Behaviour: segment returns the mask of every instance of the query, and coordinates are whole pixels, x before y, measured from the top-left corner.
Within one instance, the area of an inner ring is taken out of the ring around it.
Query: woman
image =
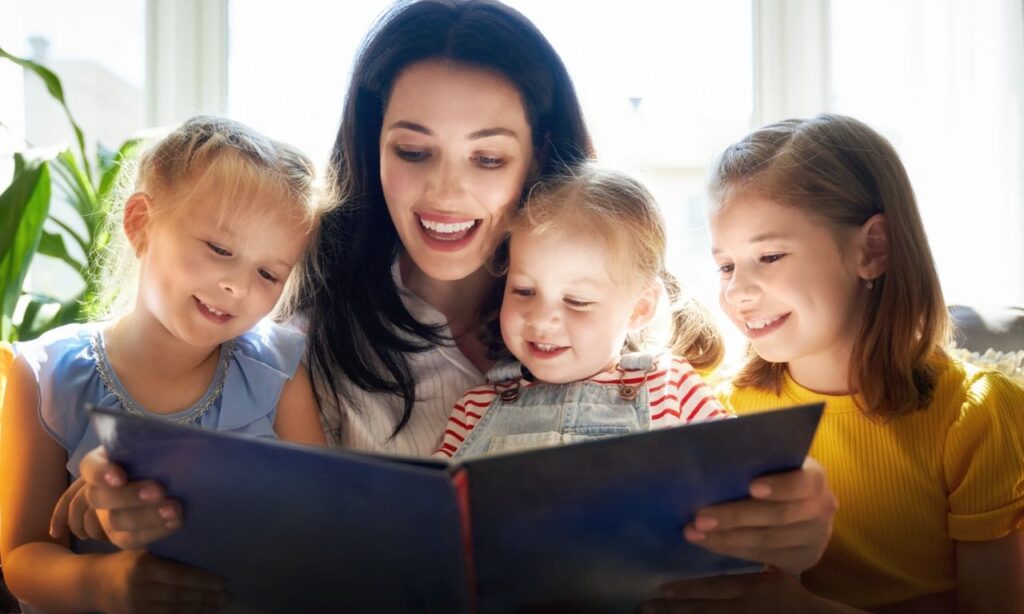
[[[435,450],[452,404],[463,391],[482,382],[489,363],[484,327],[500,296],[501,282],[483,266],[500,240],[494,222],[507,207],[516,206],[534,177],[592,156],[592,146],[572,83],[558,55],[532,23],[511,8],[486,0],[427,0],[396,5],[372,29],[356,62],[331,160],[332,178],[344,205],[325,219],[313,263],[324,282],[299,289],[295,306],[309,333],[310,363],[328,437],[333,445],[423,456]],[[803,470],[758,479],[750,488],[754,498],[704,509],[686,531],[686,537],[716,552],[757,560],[795,573],[817,562],[828,538],[835,504],[819,465],[810,460]],[[143,482],[125,485],[124,473],[97,450],[84,460],[81,468],[89,496],[112,540],[124,547],[138,547],[172,531],[182,516],[178,504],[165,500],[159,485]],[[86,532],[77,502],[73,507],[74,531]]]

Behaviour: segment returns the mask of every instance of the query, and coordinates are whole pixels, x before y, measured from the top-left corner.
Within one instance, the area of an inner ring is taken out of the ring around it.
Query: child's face
[[[609,277],[605,247],[599,242],[576,236],[569,237],[552,234],[536,236],[517,231],[511,236],[509,269],[501,311],[501,330],[506,345],[539,381],[561,383],[582,380],[614,366],[623,346],[627,332],[645,324],[648,312],[640,302],[649,299],[649,294],[623,288]]]
[[[136,309],[145,308],[176,338],[201,348],[215,345],[244,333],[273,309],[281,295],[285,281],[300,259],[306,243],[307,225],[286,214],[274,204],[250,207],[223,203],[214,195],[200,195],[165,215],[148,221],[145,227],[145,242],[139,255],[141,262],[139,296]]]
[[[797,207],[778,204],[753,194],[739,194],[711,216],[712,251],[720,272],[720,303],[732,321],[748,338],[759,356],[773,363],[788,363],[792,374],[804,369],[845,368],[860,325],[865,290],[856,271],[855,251],[843,249],[832,230],[825,223],[805,214]]]

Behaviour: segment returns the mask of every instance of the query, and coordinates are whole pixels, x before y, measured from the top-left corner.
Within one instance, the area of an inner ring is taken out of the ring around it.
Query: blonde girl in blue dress
[[[134,550],[115,551],[108,544],[51,537],[48,531],[51,509],[78,474],[79,459],[99,443],[85,409],[87,403],[209,429],[317,444],[324,442],[303,356],[305,335],[262,320],[276,307],[286,283],[293,283],[318,218],[313,191],[313,168],[307,158],[290,147],[268,139],[235,122],[210,116],[191,119],[142,156],[134,191],[114,218],[123,231],[126,254],[108,283],[111,305],[128,305],[116,317],[60,327],[35,340],[17,344],[4,404],[2,454],[0,461],[0,543],[5,579],[25,611],[156,611],[222,604],[225,598],[216,577]],[[163,496],[158,490],[141,495]]]

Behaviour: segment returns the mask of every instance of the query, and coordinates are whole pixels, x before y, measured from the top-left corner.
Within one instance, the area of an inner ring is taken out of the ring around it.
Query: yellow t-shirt
[[[955,590],[955,541],[984,541],[998,539],[1015,530],[1024,530],[1024,391],[1000,373],[984,371],[952,359],[940,376],[932,404],[927,409],[884,422],[869,419],[856,407],[852,396],[822,395],[803,388],[786,375],[781,395],[748,388],[739,390],[726,382],[718,391],[724,405],[740,415],[790,405],[824,401],[827,405],[809,454],[826,468],[828,481],[839,502],[832,538],[820,563],[802,575],[803,584],[816,594],[861,608],[871,608],[931,594]]]

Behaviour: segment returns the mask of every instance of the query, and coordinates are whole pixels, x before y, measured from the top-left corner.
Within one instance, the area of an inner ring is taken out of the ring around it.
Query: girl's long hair
[[[950,322],[933,259],[908,175],[891,143],[862,122],[844,116],[824,114],[805,120],[787,120],[761,128],[725,150],[713,171],[709,187],[714,207],[726,206],[734,196],[748,192],[793,207],[825,221],[835,232],[837,241],[878,213],[886,215],[889,251],[886,271],[874,284],[852,352],[849,376],[850,390],[859,390],[858,404],[868,414],[887,418],[924,408],[930,403],[951,333]],[[770,363],[749,350],[747,360],[733,381],[738,385],[780,392],[786,367],[785,363]]]

